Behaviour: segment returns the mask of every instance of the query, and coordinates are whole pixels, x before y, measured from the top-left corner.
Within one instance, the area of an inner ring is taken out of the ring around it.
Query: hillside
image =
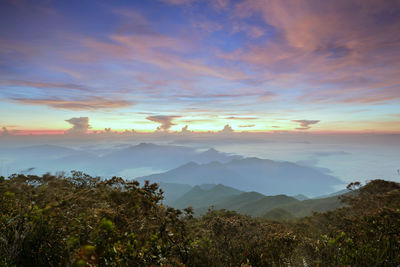
[[[281,208],[274,208],[269,211],[262,216],[263,219],[277,221],[284,221],[297,219],[291,213]]]
[[[269,211],[275,208],[281,207],[289,204],[298,203],[299,201],[295,198],[284,195],[277,195],[275,196],[266,196],[258,200],[250,202],[240,207],[237,211],[238,212],[242,214],[254,216],[252,217],[259,217],[263,215]]]
[[[245,192],[229,187],[222,185],[200,185],[193,188],[174,201],[168,201],[169,205],[175,208],[183,209],[190,206],[194,209],[195,216],[200,216],[206,213],[211,208],[215,210],[228,210],[255,217],[262,217],[266,216],[270,218],[279,219],[280,217],[291,218],[309,216],[314,212],[322,212],[335,209],[344,206],[338,196],[323,198],[301,200],[285,195],[266,196],[257,192]],[[274,208],[278,211],[271,212]]]
[[[173,202],[171,206],[182,209],[190,206],[196,209],[202,207],[207,207],[224,200],[229,197],[235,196],[243,193],[242,191],[229,187],[219,184],[214,186],[210,188],[203,188],[200,186],[196,186],[179,198]]]
[[[303,217],[312,215],[313,212],[324,212],[329,210],[333,210],[343,206],[343,204],[340,200],[338,196],[333,197],[316,199],[311,199],[289,203],[277,206],[279,208],[283,209],[291,214],[296,217]]]

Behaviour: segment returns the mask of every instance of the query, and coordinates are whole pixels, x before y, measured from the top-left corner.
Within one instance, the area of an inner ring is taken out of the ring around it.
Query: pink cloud
[[[316,124],[320,122],[320,120],[293,120],[293,122],[299,123],[301,127],[295,129],[300,130],[307,130],[311,128],[311,124],[312,125]]]
[[[67,83],[62,83],[42,82],[37,82],[21,80],[10,80],[6,81],[0,81],[0,85],[14,86],[25,87],[30,87],[44,89],[67,89],[80,90],[84,90],[88,89],[85,86],[77,84]]]
[[[396,33],[400,27],[400,17],[382,18],[383,15],[400,9],[400,3],[395,1],[347,1],[343,0],[335,1],[301,0],[287,2],[278,0],[263,1],[259,0],[246,0],[236,5],[236,15],[240,18],[245,18],[258,14],[264,19],[265,23],[273,27],[276,33],[272,40],[268,39],[262,44],[251,43],[233,52],[219,54],[224,59],[246,63],[260,73],[260,79],[266,74],[272,73],[270,81],[280,82],[279,73],[296,73],[293,82],[298,83],[309,84],[310,88],[305,96],[305,100],[310,92],[324,99],[324,95],[330,95],[331,101],[344,103],[355,102],[361,103],[382,102],[393,99],[399,99],[399,95],[386,85],[393,86],[399,91],[399,84],[398,74],[400,55],[397,50],[400,45],[400,39]],[[357,93],[357,97],[342,97],[334,92],[340,90]],[[330,85],[329,89],[324,85]]]
[[[159,131],[166,131],[166,132],[174,125],[173,120],[177,118],[179,118],[182,116],[173,116],[161,115],[157,115],[155,116],[150,116],[146,117],[147,120],[155,122],[160,124],[159,128],[158,126],[157,129]]]

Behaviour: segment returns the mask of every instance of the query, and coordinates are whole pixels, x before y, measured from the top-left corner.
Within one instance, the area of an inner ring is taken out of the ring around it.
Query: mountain
[[[299,200],[295,199],[295,198],[284,195],[278,195],[274,196],[266,196],[258,200],[251,202],[248,203],[240,207],[237,211],[240,213],[253,216],[255,217],[259,217],[265,214],[269,211],[275,208],[285,206],[283,205],[291,204],[299,202]]]
[[[214,161],[225,162],[242,158],[241,156],[220,152],[214,149],[202,150],[192,147],[173,145],[161,145],[149,143],[141,143],[137,145],[124,144],[115,146],[110,145],[106,146],[87,146],[80,149],[72,149],[60,146],[52,145],[41,145],[12,148],[0,148],[0,160],[4,161],[11,173],[16,172],[33,167],[39,173],[60,171],[81,170],[93,175],[107,176],[110,175],[119,175],[135,177],[148,173],[152,173],[175,168],[188,162],[192,161],[202,164]]]
[[[322,212],[335,209],[343,206],[343,203],[340,201],[339,196],[335,196],[326,198],[300,200],[283,194],[279,195],[267,196],[257,192],[244,192],[231,187],[225,186],[221,184],[205,184],[194,186],[189,191],[187,184],[185,189],[187,191],[173,201],[166,199],[169,205],[175,208],[182,209],[191,206],[194,210],[195,216],[200,216],[204,214],[211,208],[217,210],[221,209],[235,211],[239,213],[255,217],[261,217],[273,220],[288,220],[300,217],[309,216],[314,212]],[[183,185],[174,184],[170,184],[170,187],[178,187]],[[162,189],[164,184],[160,184]]]
[[[244,192],[239,190],[219,184],[214,186],[211,188],[205,188],[201,186],[196,186],[175,201],[171,206],[182,209],[190,206],[196,209],[202,207],[208,207],[225,199],[229,197],[238,195]]]
[[[245,191],[256,191],[268,195],[285,194],[290,195],[303,194],[313,196],[319,195],[324,192],[331,192],[334,186],[342,183],[339,179],[310,167],[302,166],[288,162],[280,162],[256,158],[245,158],[241,159],[234,159],[226,163],[214,162],[203,164],[199,164],[194,162],[190,162],[179,167],[166,172],[150,175],[137,178],[140,180],[146,180],[188,184],[193,186],[198,184],[207,183],[223,184],[232,187]]]
[[[223,209],[237,211],[243,206],[247,204],[247,203],[251,203],[265,197],[264,195],[256,192],[245,192],[239,195],[233,196],[221,202],[213,204],[216,209]]]
[[[160,145],[149,143],[140,143],[140,144],[123,148],[118,150],[115,150],[100,157],[99,160],[105,166],[104,170],[110,172],[117,172],[125,169],[149,167],[160,170],[161,169],[168,169],[175,168],[190,161],[201,163],[207,163],[213,161],[227,162],[233,159],[242,158],[241,156],[233,155],[220,152],[214,149],[210,149],[205,151],[199,151],[195,148],[175,145]]]
[[[294,216],[299,217],[310,216],[314,212],[324,212],[329,210],[333,210],[341,207],[344,205],[340,200],[338,196],[332,196],[334,197],[315,199],[311,199],[290,203],[284,205],[280,205],[279,207],[289,212]]]
[[[344,205],[340,200],[340,196],[335,196],[324,198],[300,200],[283,194],[279,195],[267,196],[257,192],[244,192],[231,187],[225,186],[221,184],[216,185],[209,184],[195,186],[188,190],[182,195],[173,201],[168,201],[168,205],[179,209],[183,209],[190,206],[194,208],[195,216],[200,216],[204,214],[211,208],[217,210],[228,210],[235,211],[239,213],[255,217],[261,217],[273,220],[288,220],[312,215],[313,212],[323,212],[336,209]],[[180,187],[176,184],[171,184],[172,187]],[[160,184],[162,189],[164,184]]]
[[[303,217],[307,216],[311,216],[313,212],[323,212],[336,209],[341,207],[344,205],[337,196],[328,198],[314,199],[310,199],[302,201],[296,199],[285,195],[267,196],[252,192],[248,192],[238,195],[223,199],[221,202],[216,202],[209,205],[194,210],[197,217],[206,213],[210,206],[217,210],[222,209],[235,211],[239,213],[255,217],[269,217],[272,219],[281,219],[279,214],[286,219]],[[271,212],[276,209],[280,209],[277,211]]]
[[[302,194],[298,194],[292,197],[296,198],[298,200],[302,200],[300,201],[304,200],[309,199],[308,197]]]
[[[314,197],[315,199],[322,198],[327,198],[335,196],[338,196],[349,193],[350,192],[352,191],[348,189],[344,189],[333,193],[328,194],[315,197]]]

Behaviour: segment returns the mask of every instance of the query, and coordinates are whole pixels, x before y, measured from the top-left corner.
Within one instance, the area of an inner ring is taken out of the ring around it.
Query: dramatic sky
[[[114,131],[132,130],[143,131],[217,131],[221,129],[239,131],[358,132],[400,133],[400,1],[396,0],[187,0],[102,0],[42,0],[0,0],[0,125],[6,133],[52,133],[96,131],[110,128]]]

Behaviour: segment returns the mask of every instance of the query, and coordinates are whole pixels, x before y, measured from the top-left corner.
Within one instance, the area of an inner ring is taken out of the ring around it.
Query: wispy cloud
[[[39,82],[20,80],[8,80],[4,81],[0,81],[0,86],[6,86],[25,87],[29,87],[43,89],[63,89],[82,90],[87,90],[87,87],[86,87],[82,85],[69,83],[61,83],[43,82]]]
[[[233,116],[229,116],[231,117],[227,117],[224,119],[235,120],[239,120],[243,121],[250,120],[256,120],[260,118],[256,117],[245,117]]]
[[[185,118],[178,120],[194,129],[218,131],[223,118],[239,130],[255,122],[254,131],[269,130],[275,126],[283,130],[291,130],[291,123],[300,125],[297,130],[314,130],[315,120],[298,120],[288,123],[294,115],[309,119],[318,111],[318,116],[324,123],[315,128],[319,130],[331,129],[336,121],[342,120],[341,129],[358,131],[372,129],[381,124],[383,130],[399,131],[399,127],[380,123],[389,114],[396,113],[400,99],[400,39],[398,32],[400,25],[400,4],[397,0],[346,1],[299,0],[288,2],[277,0],[217,0],[213,1],[193,0],[159,0],[148,4],[144,1],[100,4],[92,2],[82,8],[82,12],[76,12],[76,4],[44,1],[38,5],[24,0],[3,3],[0,15],[7,30],[0,38],[0,101],[7,104],[0,108],[1,113],[12,107],[18,116],[29,118],[31,110],[37,110],[39,106],[54,108],[63,113],[81,110],[89,114],[103,110],[124,122],[131,122],[132,114],[137,114],[135,129],[148,131],[151,126],[145,116],[160,124],[159,131],[169,131],[177,117],[160,118],[156,115],[173,110],[175,114],[185,114]],[[284,121],[270,121],[273,126],[257,123],[272,112],[283,117]],[[89,24],[84,9],[94,10],[102,16],[90,18]],[[337,104],[347,113],[345,118],[337,112]],[[57,122],[59,115],[48,113],[48,117]],[[356,123],[364,115],[369,117],[368,122]],[[353,110],[370,109],[356,114]],[[8,124],[14,123],[12,118],[4,122]],[[76,27],[76,25],[92,25],[88,27]]]
[[[340,103],[360,103],[383,102],[400,99],[400,95],[382,83],[390,83],[399,93],[398,64],[400,57],[398,50],[400,39],[394,32],[400,27],[400,16],[392,16],[384,19],[382,15],[400,11],[400,4],[395,1],[360,1],[352,2],[340,0],[333,3],[329,1],[307,0],[301,0],[289,3],[277,0],[268,1],[254,0],[246,0],[236,5],[236,13],[239,17],[246,18],[257,14],[262,16],[267,27],[274,28],[275,35],[261,44],[253,43],[222,56],[227,59],[243,62],[260,71],[271,73],[299,73],[295,81],[309,84],[310,89],[304,91],[307,97],[311,91],[315,98],[303,98],[311,102],[318,98]],[[347,98],[335,93],[337,88],[356,94],[356,97]],[[272,79],[276,80],[280,76],[272,75]]]
[[[134,103],[130,101],[126,100],[119,100],[107,99],[99,97],[91,97],[93,98],[79,99],[69,99],[71,100],[63,99],[52,98],[44,99],[33,99],[15,98],[12,100],[22,103],[26,104],[35,105],[49,106],[53,108],[59,109],[76,110],[89,110],[110,109],[114,109],[128,107],[133,105]]]

